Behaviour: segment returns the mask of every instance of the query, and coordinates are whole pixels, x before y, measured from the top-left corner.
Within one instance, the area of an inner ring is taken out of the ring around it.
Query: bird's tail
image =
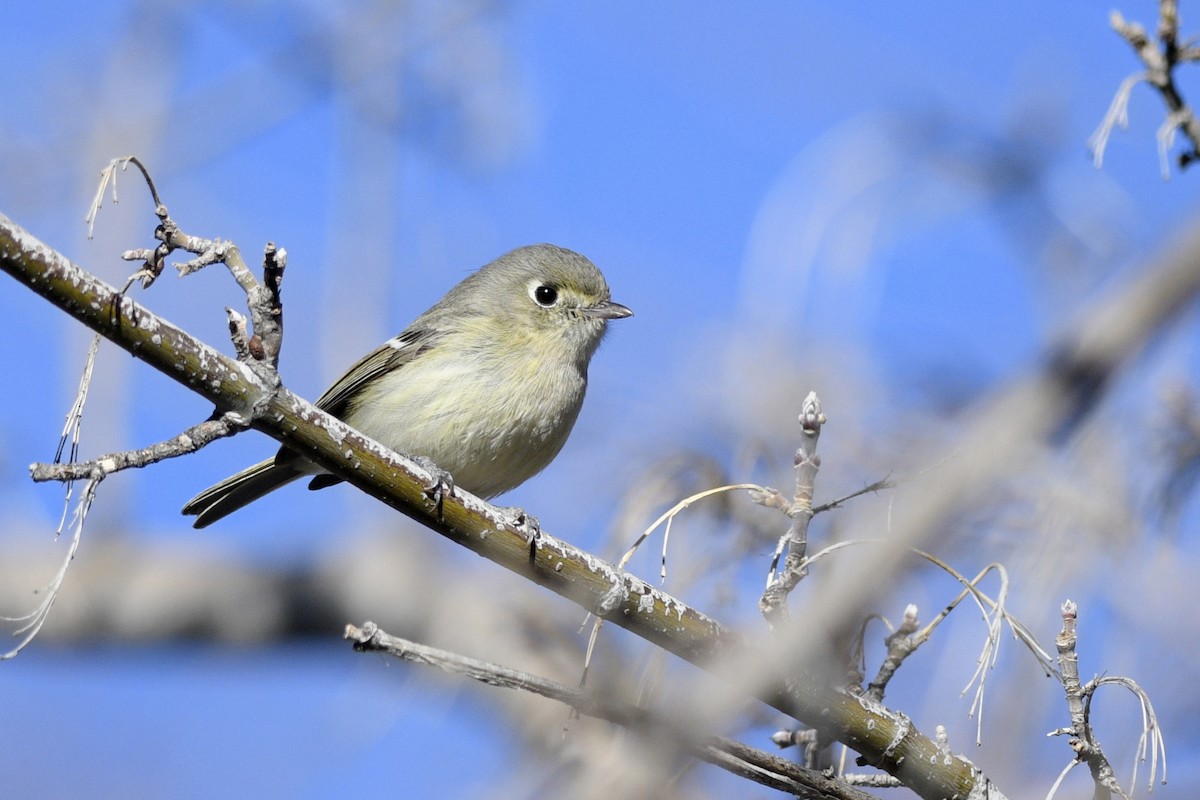
[[[290,466],[277,464],[275,458],[270,458],[246,469],[218,483],[195,496],[182,509],[183,514],[196,516],[193,527],[203,528],[254,501],[266,494],[306,474]]]

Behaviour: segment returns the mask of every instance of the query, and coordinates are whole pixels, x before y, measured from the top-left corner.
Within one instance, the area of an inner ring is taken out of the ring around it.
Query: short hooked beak
[[[623,318],[633,316],[633,311],[627,307],[618,303],[606,300],[589,307],[582,309],[585,316],[606,320]]]

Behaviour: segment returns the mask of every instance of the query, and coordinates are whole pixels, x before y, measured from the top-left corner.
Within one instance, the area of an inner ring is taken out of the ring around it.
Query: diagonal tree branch
[[[503,511],[457,489],[436,506],[425,493],[433,477],[422,467],[371,440],[282,387],[267,386],[247,366],[202,343],[67,260],[0,213],[0,269],[130,353],[213,402],[221,412],[235,412],[251,420],[251,426],[285,444],[374,497],[459,544],[621,626],[665,650],[744,686],[751,675],[754,696],[787,714],[816,725],[864,755],[864,760],[894,775],[924,798],[967,796],[991,785],[964,757],[946,757],[945,750],[919,732],[905,716],[826,685],[810,675],[763,668],[764,653],[715,620],[615,566],[543,531],[531,542]]]

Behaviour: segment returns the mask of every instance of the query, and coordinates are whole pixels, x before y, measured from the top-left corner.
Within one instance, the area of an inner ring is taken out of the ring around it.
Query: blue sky
[[[105,160],[133,151],[146,157],[170,210],[189,231],[233,239],[251,253],[269,238],[290,250],[283,378],[294,390],[315,397],[349,362],[399,329],[468,271],[520,244],[549,240],[589,255],[636,317],[615,325],[592,367],[588,402],[570,443],[551,469],[504,499],[534,509],[548,529],[599,549],[613,506],[658,454],[686,447],[732,461],[741,442],[788,431],[805,390],[817,388],[833,421],[825,440],[829,492],[890,472],[917,472],[895,440],[907,412],[926,425],[1029,367],[1049,338],[1097,291],[1135,269],[1198,210],[1192,173],[1161,180],[1154,140],[1162,105],[1144,86],[1133,93],[1130,130],[1115,132],[1103,170],[1093,168],[1085,144],[1135,60],[1094,2],[994,4],[505,3],[446,23],[435,4],[416,4],[406,27],[344,18],[318,4],[13,4],[0,35],[0,75],[11,99],[0,112],[0,211],[114,283],[129,271],[115,254],[150,241],[151,205],[130,174],[89,243],[81,220]],[[343,769],[420,786],[429,795],[474,796],[503,762],[483,695],[467,693],[425,709],[421,677],[364,665],[335,643],[256,650],[169,646],[73,648],[41,642],[0,669],[0,722],[22,740],[0,749],[0,782],[40,796],[212,796],[188,778],[201,768],[237,796],[256,794],[255,764],[288,771],[287,796],[338,797]],[[24,466],[52,455],[88,338],[41,300],[0,280],[0,365],[23,380],[0,384],[0,546],[6,554],[44,545],[58,513],[58,490],[28,484]],[[273,449],[261,436],[245,435],[192,458],[108,481],[87,534],[169,545],[195,536],[177,510],[192,493]],[[247,561],[299,563],[328,552],[331,527],[381,525],[385,513],[341,488],[313,495],[296,488],[204,532],[204,547]],[[85,453],[142,445],[204,418],[210,408],[111,348],[102,359]],[[208,341],[225,347],[223,306],[238,302],[228,277],[213,271],[180,283],[168,274],[141,300]],[[477,773],[439,772],[441,724],[460,713],[478,721]],[[1198,372],[1193,330],[1169,336],[1138,375],[1145,386]],[[383,690],[415,709],[412,717],[375,720],[376,737],[346,733],[341,703],[363,704]],[[1183,797],[1196,773],[1194,734],[1176,732],[1172,782],[1155,796]],[[355,69],[398,42],[413,53],[404,70],[356,77]],[[1108,637],[1138,636],[1139,621],[1099,592]],[[1038,744],[1037,768],[1053,778],[1066,753]],[[1194,514],[1170,543],[1195,558]],[[1123,6],[1126,16],[1151,23],[1155,3]],[[341,29],[329,51],[274,42],[323,41]],[[428,749],[398,765],[387,753]],[[338,754],[325,764],[309,748]]]

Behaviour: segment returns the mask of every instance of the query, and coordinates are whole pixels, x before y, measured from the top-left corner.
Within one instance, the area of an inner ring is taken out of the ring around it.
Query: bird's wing
[[[370,382],[389,372],[402,367],[432,346],[441,335],[436,329],[425,327],[410,327],[357,362],[315,402],[317,407],[338,418],[344,418],[349,408],[349,402]],[[276,466],[294,465],[301,457],[285,445],[277,452],[274,462]],[[309,488],[319,488],[339,481],[319,482]]]
[[[432,346],[440,336],[438,331],[428,328],[415,329],[409,328],[357,362],[316,401],[316,406],[336,417],[343,418],[348,410],[349,401],[361,391],[363,387],[380,376],[401,368]]]

